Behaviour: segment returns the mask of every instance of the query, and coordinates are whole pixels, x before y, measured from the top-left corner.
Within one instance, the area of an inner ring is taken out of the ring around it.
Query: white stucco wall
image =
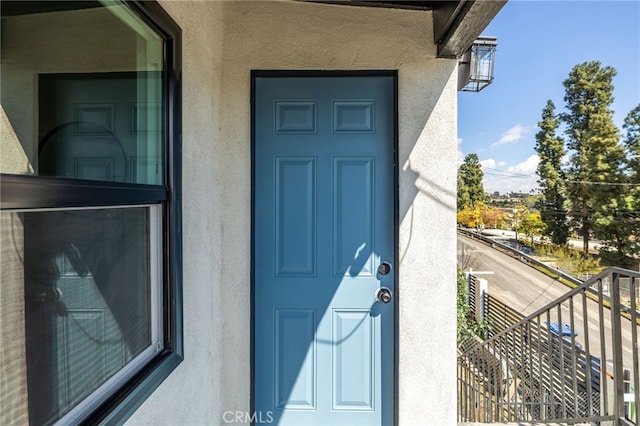
[[[430,13],[297,2],[238,1],[160,2],[183,29],[183,156],[184,302],[185,360],[129,420],[130,425],[189,425],[222,424],[224,411],[250,411],[250,250],[251,246],[250,75],[251,69],[394,69],[399,71],[400,242],[399,289],[399,424],[455,424],[455,320],[455,288],[456,84],[454,60],[436,59]]]

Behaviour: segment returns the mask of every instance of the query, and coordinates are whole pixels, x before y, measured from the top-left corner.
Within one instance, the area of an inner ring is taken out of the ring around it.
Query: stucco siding
[[[131,425],[222,424],[224,412],[250,411],[251,241],[251,150],[250,71],[259,69],[314,70],[357,70],[374,69],[399,70],[399,197],[400,201],[399,330],[399,422],[403,424],[455,424],[455,251],[456,97],[455,60],[437,59],[430,13],[285,1],[176,2],[161,0],[163,6],[183,29],[183,127],[184,337],[185,360],[129,420]]]
[[[456,79],[452,72],[456,63],[449,61],[430,61],[408,65],[400,69],[399,111],[400,223],[399,342],[399,424],[410,425],[418,423],[434,425],[456,424],[455,368],[456,352],[455,259],[451,259],[455,242],[456,180],[457,161],[456,138]]]

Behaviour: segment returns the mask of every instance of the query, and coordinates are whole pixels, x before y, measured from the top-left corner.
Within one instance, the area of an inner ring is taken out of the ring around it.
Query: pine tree
[[[462,175],[461,170],[462,166],[459,167],[457,178],[457,211],[459,212],[464,210],[472,206],[471,199],[468,188],[465,183],[463,173]]]
[[[626,116],[623,128],[626,132],[626,136],[623,142],[627,151],[625,166],[625,171],[626,183],[623,194],[620,214],[626,238],[625,243],[620,254],[625,257],[623,266],[633,267],[637,266],[638,261],[631,260],[640,253],[640,105],[638,105]]]
[[[485,194],[483,184],[483,172],[477,154],[469,154],[465,156],[464,163],[458,168],[457,195],[457,210],[459,211],[473,206],[478,202],[483,202],[485,198]]]
[[[638,171],[638,134],[640,130],[640,106],[627,115],[623,127],[626,131],[626,137],[624,141],[627,154],[623,160],[624,168],[620,175],[617,187],[611,192],[615,197],[607,204],[603,204],[596,209],[595,220],[597,234],[605,241],[605,247],[599,251],[601,258],[610,264],[622,267],[632,267],[638,263],[633,261],[633,257],[640,251],[639,231],[640,223],[638,216],[640,190],[636,186],[640,177]]]
[[[562,169],[562,159],[566,153],[563,140],[555,135],[561,121],[555,116],[555,107],[552,101],[548,99],[547,104],[542,113],[542,119],[538,124],[540,130],[536,135],[536,144],[535,148],[539,158],[537,170],[542,197],[537,203],[537,207],[540,212],[542,222],[546,225],[545,234],[549,236],[554,244],[563,245],[567,243],[569,229],[567,221],[564,173]]]
[[[626,132],[624,143],[628,151],[627,162],[626,166],[630,179],[630,183],[635,184],[640,184],[640,105],[638,105],[626,116],[623,128]]]
[[[583,238],[583,255],[588,255],[588,242],[591,235],[606,237],[615,229],[616,220],[614,212],[618,207],[619,191],[622,174],[623,147],[619,142],[619,132],[613,122],[613,114],[610,108],[613,101],[613,87],[612,80],[617,72],[611,67],[603,67],[597,60],[576,65],[564,82],[567,113],[561,115],[561,120],[566,124],[567,147],[571,153],[567,175],[567,195],[570,202],[569,216],[574,226]]]

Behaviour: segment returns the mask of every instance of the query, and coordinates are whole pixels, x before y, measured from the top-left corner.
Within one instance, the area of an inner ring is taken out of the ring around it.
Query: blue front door
[[[394,359],[394,301],[393,297],[396,260],[394,256],[394,134],[394,76],[292,77],[259,76],[254,79],[254,302],[254,404],[256,421],[295,425],[385,425],[393,423]]]

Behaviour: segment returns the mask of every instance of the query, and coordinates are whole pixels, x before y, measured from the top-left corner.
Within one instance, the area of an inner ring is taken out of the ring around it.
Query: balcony
[[[563,296],[526,317],[511,309],[507,304],[478,287],[479,280],[471,274],[468,278],[471,308],[479,317],[486,318],[489,324],[487,340],[471,339],[462,344],[458,354],[458,422],[495,423],[518,422],[537,423],[638,425],[638,410],[640,406],[640,382],[638,332],[640,321],[637,299],[640,288],[640,273],[617,268],[610,268],[580,284]]]

